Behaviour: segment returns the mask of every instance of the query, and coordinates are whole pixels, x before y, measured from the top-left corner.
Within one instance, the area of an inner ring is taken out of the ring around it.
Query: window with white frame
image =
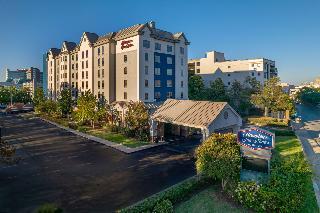
[[[167,45],[167,52],[172,52],[172,46],[171,45]]]
[[[161,48],[161,44],[156,42],[155,45],[155,50],[159,50],[160,52]]]
[[[155,68],[155,75],[160,75],[160,68]]]

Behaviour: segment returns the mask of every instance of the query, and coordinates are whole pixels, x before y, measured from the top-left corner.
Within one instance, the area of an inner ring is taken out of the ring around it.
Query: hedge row
[[[196,190],[206,185],[209,185],[210,183],[208,179],[202,178],[195,176],[184,181],[169,188],[150,197],[145,199],[142,201],[134,205],[118,211],[118,212],[123,213],[135,213],[148,212],[152,212],[154,211],[157,204],[161,203],[165,200],[169,201],[173,204],[175,204],[182,200],[187,196]]]

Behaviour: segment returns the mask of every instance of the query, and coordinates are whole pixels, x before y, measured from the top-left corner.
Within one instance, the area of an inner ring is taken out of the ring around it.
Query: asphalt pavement
[[[33,212],[36,207],[45,203],[54,203],[63,208],[65,212],[113,212],[118,209],[125,207],[183,180],[195,174],[194,160],[189,148],[180,150],[180,146],[168,145],[154,148],[131,154],[126,154],[90,140],[75,135],[38,119],[25,120],[15,116],[0,116],[0,122],[5,128],[3,132],[4,139],[14,145],[17,149],[17,156],[21,158],[20,162],[16,165],[0,165],[0,212]]]
[[[317,139],[320,133],[320,110],[319,108],[302,105],[301,104],[297,106],[298,115],[302,116],[302,123],[294,125],[296,129],[296,133],[302,143],[305,153],[309,161],[312,166],[314,176],[313,183],[317,199],[318,205],[319,207],[320,205],[320,148],[320,143]]]

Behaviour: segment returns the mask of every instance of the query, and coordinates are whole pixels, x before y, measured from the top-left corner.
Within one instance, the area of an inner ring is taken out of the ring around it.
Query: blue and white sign
[[[250,148],[254,150],[266,149],[270,149],[274,148],[274,138],[275,138],[274,134],[268,131],[257,128],[249,128],[251,129],[246,129],[238,131],[238,143],[239,143],[243,146]]]

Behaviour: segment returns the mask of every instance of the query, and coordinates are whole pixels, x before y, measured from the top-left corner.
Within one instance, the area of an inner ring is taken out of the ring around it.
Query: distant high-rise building
[[[45,53],[44,55],[43,53],[43,69],[42,73],[43,77],[42,75],[43,89],[44,93],[47,97],[48,92],[47,94],[48,80],[48,72],[47,67],[48,69],[47,58],[47,54],[49,53]]]

